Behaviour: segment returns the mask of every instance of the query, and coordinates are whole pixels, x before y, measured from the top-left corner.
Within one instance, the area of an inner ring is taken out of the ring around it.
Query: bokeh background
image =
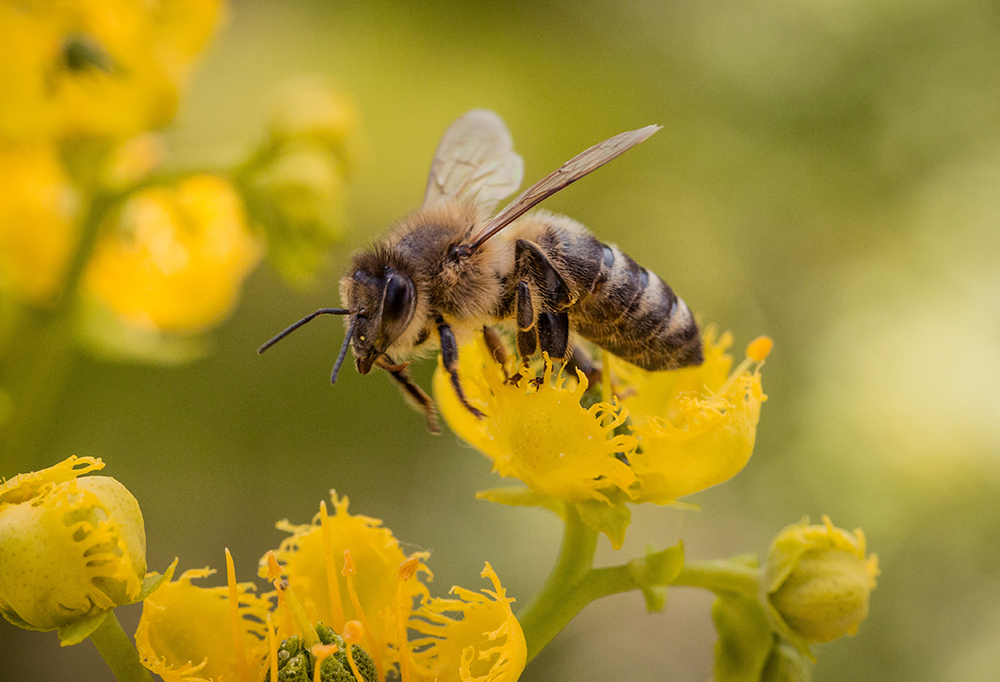
[[[692,497],[701,512],[640,507],[619,557],[604,543],[598,561],[618,562],[681,538],[693,559],[763,551],[781,526],[826,513],[841,527],[863,526],[884,572],[859,635],[819,648],[815,680],[994,680],[1000,660],[1000,45],[1000,9],[980,0],[704,2],[339,3],[259,0],[232,3],[227,23],[207,53],[167,134],[174,168],[209,165],[238,159],[263,132],[266,93],[296,73],[328,74],[357,102],[366,150],[349,194],[350,230],[313,287],[292,289],[266,265],[251,275],[234,315],[211,335],[212,352],[204,361],[173,368],[81,359],[46,434],[41,461],[2,462],[3,477],[76,455],[99,455],[140,500],[145,516],[151,569],[162,570],[177,555],[182,568],[223,565],[223,547],[232,549],[241,577],[249,580],[258,558],[283,537],[272,525],[281,518],[306,523],[331,488],[350,497],[352,511],[381,518],[409,548],[430,549],[437,588],[477,585],[484,560],[490,560],[513,596],[526,598],[540,586],[559,548],[560,523],[542,511],[496,507],[473,499],[473,491],[496,485],[485,459],[447,433],[433,438],[385,377],[345,371],[335,389],[327,378],[342,337],[339,321],[319,319],[261,358],[253,350],[280,328],[318,307],[338,304],[336,281],[350,254],[419,203],[436,141],[449,122],[472,107],[491,107],[507,121],[532,182],[591,144],[623,130],[657,122],[665,128],[645,144],[547,202],[546,208],[570,214],[665,278],[703,319],[735,332],[738,348],[760,333],[777,342],[763,374],[767,394],[754,457],[736,480]],[[526,670],[523,680],[705,680],[710,676],[714,636],[707,592],[675,589],[664,615],[646,615],[638,593],[594,603]],[[90,644],[59,650],[56,635],[22,632],[0,622],[0,680],[112,680]],[[433,363],[425,361],[413,374],[427,386]],[[123,617],[127,629],[139,618],[133,607]]]

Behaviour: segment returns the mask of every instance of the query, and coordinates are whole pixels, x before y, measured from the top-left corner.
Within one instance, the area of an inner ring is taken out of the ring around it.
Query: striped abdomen
[[[553,216],[536,235],[537,242],[569,286],[572,303],[567,309],[573,329],[580,335],[617,356],[646,370],[669,370],[703,363],[702,346],[699,329],[687,305],[656,274],[645,269],[615,246],[603,244],[578,223],[562,216]]]

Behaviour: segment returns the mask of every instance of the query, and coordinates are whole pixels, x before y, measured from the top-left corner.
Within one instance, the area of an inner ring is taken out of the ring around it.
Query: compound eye
[[[398,320],[409,317],[410,308],[413,301],[413,286],[408,277],[395,273],[389,277],[384,294],[382,315],[389,320]]]

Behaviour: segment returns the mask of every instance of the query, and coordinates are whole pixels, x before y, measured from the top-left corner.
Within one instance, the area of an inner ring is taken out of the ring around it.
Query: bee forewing
[[[447,129],[438,146],[430,171],[424,202],[425,207],[441,199],[472,199],[491,212],[500,200],[509,196],[517,190],[523,180],[523,160],[514,151],[510,134],[500,117],[492,111],[477,109],[469,112],[457,120]]]
[[[487,222],[480,232],[472,237],[469,245],[473,250],[538,203],[619,156],[632,147],[647,139],[662,127],[656,125],[650,125],[639,129],[622,133],[595,145],[568,161],[558,169],[524,191],[499,213]]]

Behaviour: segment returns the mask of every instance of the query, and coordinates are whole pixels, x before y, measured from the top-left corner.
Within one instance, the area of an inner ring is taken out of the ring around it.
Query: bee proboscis
[[[377,366],[389,372],[409,399],[425,412],[431,431],[438,431],[433,402],[408,375],[403,357],[438,346],[459,400],[475,415],[483,415],[465,399],[458,372],[458,335],[482,332],[500,353],[493,325],[509,321],[515,323],[517,352],[525,360],[541,350],[554,359],[587,362],[570,341],[574,334],[645,370],[668,370],[702,363],[700,330],[686,304],[655,274],[642,267],[615,246],[602,243],[577,221],[541,210],[525,215],[536,204],[627,151],[659,130],[655,124],[616,135],[584,151],[516,197],[505,208],[494,214],[497,203],[515,192],[523,179],[523,163],[502,120],[492,111],[472,110],[453,123],[441,138],[432,163],[423,205],[369,248],[354,254],[349,272],[339,282],[344,308],[322,308],[296,322],[260,347],[259,353],[320,314],[345,315],[346,335],[330,378],[334,383],[350,345],[361,375]]]

